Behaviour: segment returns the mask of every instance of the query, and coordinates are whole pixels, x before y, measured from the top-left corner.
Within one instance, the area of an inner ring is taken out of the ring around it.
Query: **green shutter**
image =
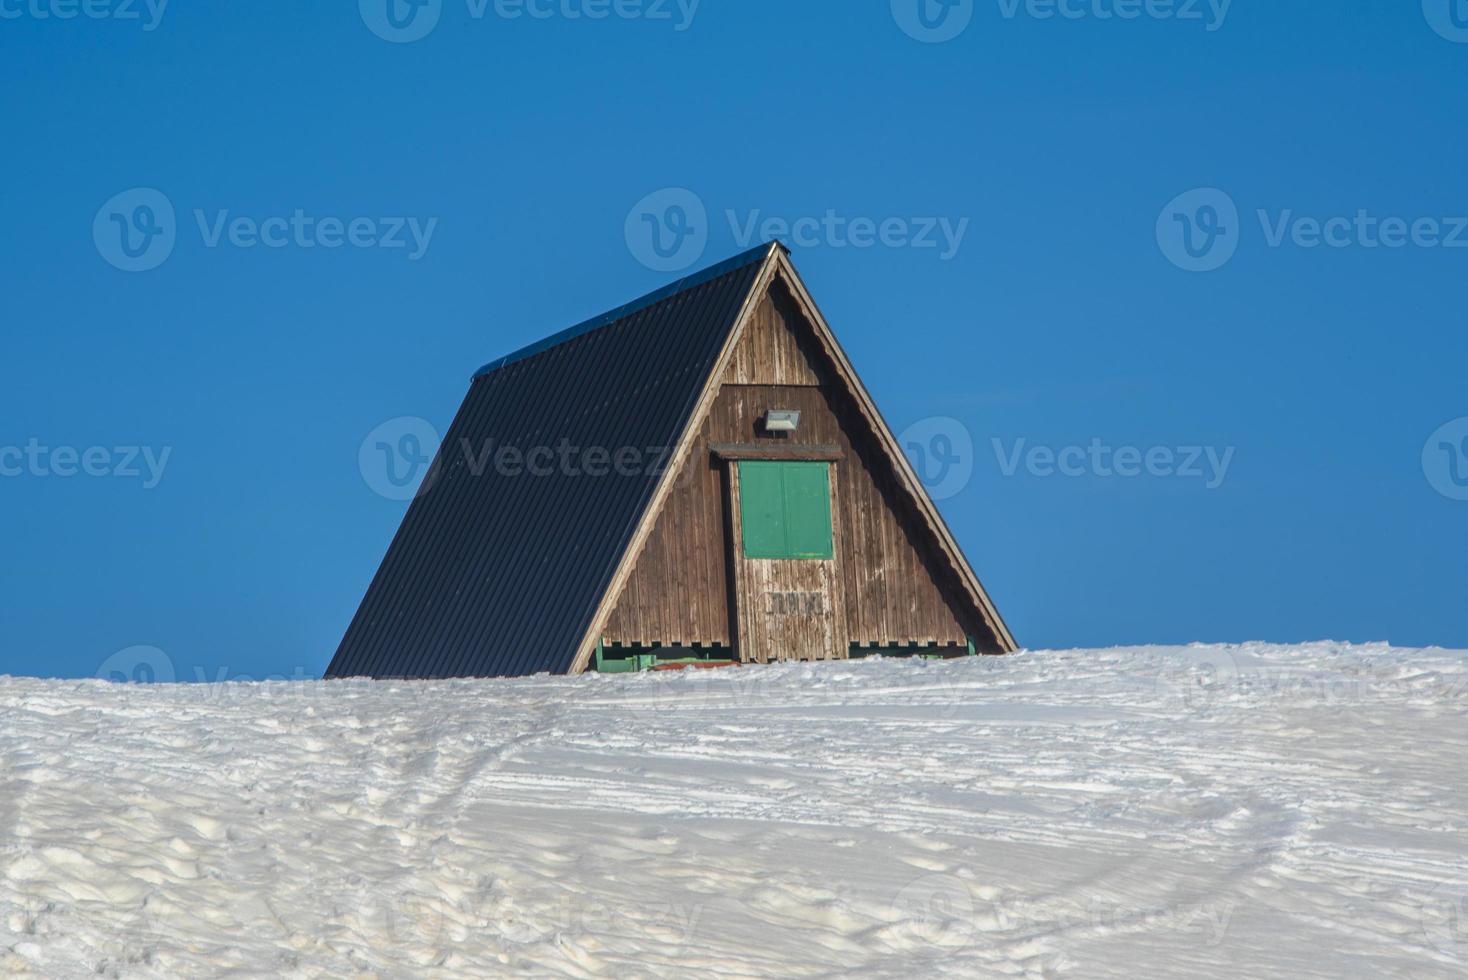
[[[783,471],[788,557],[830,560],[833,556],[833,541],[828,466],[824,463],[787,462],[782,464]]]
[[[774,461],[743,461],[738,464],[743,544],[745,558],[830,560],[834,556],[828,463],[815,462]]]
[[[741,518],[745,558],[786,557],[786,530],[783,497],[781,463],[746,461],[739,463]]]

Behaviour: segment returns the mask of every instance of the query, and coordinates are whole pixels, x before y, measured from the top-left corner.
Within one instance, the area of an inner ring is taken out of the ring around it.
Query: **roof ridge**
[[[672,297],[769,257],[777,249],[788,253],[788,249],[777,239],[747,250],[716,264],[689,275],[620,306],[532,343],[488,363],[475,372],[471,382],[511,364],[522,361],[625,318]]]

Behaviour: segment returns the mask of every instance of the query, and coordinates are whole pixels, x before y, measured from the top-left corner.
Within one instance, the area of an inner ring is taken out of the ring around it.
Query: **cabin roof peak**
[[[731,272],[768,259],[775,251],[788,256],[790,250],[777,239],[749,249],[723,261],[688,275],[627,303],[534,342],[488,363],[475,372],[472,381],[512,364],[523,361],[589,333],[610,325],[679,294],[696,288]]]

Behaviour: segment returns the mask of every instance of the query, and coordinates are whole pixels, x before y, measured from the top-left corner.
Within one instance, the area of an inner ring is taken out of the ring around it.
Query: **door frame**
[[[848,659],[849,647],[843,556],[845,551],[842,529],[839,461],[845,456],[836,446],[724,446],[710,447],[724,464],[728,494],[729,535],[726,544],[729,563],[732,567],[733,649],[740,662],[770,663],[771,651],[759,648],[753,639],[762,634],[753,628],[753,617],[762,614],[757,596],[752,595],[751,562],[778,561],[782,559],[752,559],[744,556],[739,464],[743,461],[779,461],[821,463],[826,465],[831,519],[832,559],[786,559],[829,565],[830,579],[829,593],[832,647],[815,659]],[[803,659],[783,656],[776,650],[775,661]]]

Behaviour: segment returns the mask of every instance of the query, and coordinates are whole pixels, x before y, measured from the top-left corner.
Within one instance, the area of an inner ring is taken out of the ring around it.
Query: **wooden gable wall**
[[[810,328],[781,284],[777,284],[758,306],[738,344],[706,420],[603,631],[604,642],[643,645],[732,645],[736,633],[728,540],[731,535],[727,465],[714,457],[709,446],[724,444],[818,445],[839,447],[835,531],[842,543],[841,567],[848,637],[861,645],[922,643],[961,644],[972,634],[983,649],[1000,649],[903,492],[849,393],[837,381]],[[797,409],[803,412],[799,431],[785,439],[762,432],[759,421],[769,408]]]

